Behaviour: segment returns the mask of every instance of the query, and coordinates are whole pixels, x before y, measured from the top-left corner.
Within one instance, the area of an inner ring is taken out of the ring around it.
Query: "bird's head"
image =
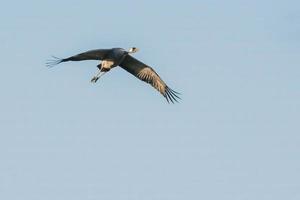
[[[135,47],[131,47],[128,51],[128,53],[136,53],[139,49]]]

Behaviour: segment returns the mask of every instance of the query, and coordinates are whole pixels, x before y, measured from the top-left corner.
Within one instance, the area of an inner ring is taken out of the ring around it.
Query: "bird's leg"
[[[97,64],[97,69],[98,67],[99,71],[91,80],[92,83],[96,83],[99,78],[107,72],[106,69],[105,71],[102,65],[102,64],[101,62],[98,66]]]
[[[105,71],[103,71],[99,70],[99,71],[91,80],[92,83],[96,83],[99,78],[107,72]]]

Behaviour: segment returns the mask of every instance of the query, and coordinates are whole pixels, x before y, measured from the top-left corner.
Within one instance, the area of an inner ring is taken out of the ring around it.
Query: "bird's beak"
[[[130,48],[128,52],[130,53],[134,53],[138,51],[139,51],[139,49],[135,47],[131,47],[133,48]]]

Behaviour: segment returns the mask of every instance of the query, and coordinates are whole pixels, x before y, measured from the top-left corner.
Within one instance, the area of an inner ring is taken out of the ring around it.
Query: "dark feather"
[[[136,77],[145,82],[150,84],[164,96],[168,102],[171,101],[172,103],[177,102],[178,102],[177,99],[180,99],[179,94],[179,93],[169,88],[166,84],[154,70],[149,66],[143,63],[129,55],[127,55],[121,63],[120,66],[127,71]]]
[[[61,63],[63,59],[55,57],[56,56],[52,56],[52,58],[48,60],[47,59],[46,66],[50,68],[51,68],[55,66],[56,65]]]
[[[52,59],[48,60],[46,64],[47,67],[54,67],[54,66],[63,62],[71,61],[75,61],[92,60],[104,60],[107,55],[111,50],[112,49],[96,49],[98,50],[93,50],[82,53],[66,58],[63,59],[52,56]]]

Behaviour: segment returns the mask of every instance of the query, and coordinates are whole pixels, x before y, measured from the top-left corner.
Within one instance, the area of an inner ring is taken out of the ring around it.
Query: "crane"
[[[138,60],[130,55],[131,54],[137,52],[139,49],[135,47],[131,47],[128,51],[122,48],[100,49],[92,50],[88,51],[66,58],[61,59],[53,56],[54,57],[45,64],[50,68],[58,64],[69,61],[97,60],[101,61],[97,66],[98,70],[94,77],[91,80],[92,83],[96,83],[101,76],[108,72],[113,68],[119,66],[139,79],[151,85],[165,97],[168,103],[173,102],[171,103],[178,102],[180,93],[173,90],[169,87],[167,85],[154,70],[154,69]]]

